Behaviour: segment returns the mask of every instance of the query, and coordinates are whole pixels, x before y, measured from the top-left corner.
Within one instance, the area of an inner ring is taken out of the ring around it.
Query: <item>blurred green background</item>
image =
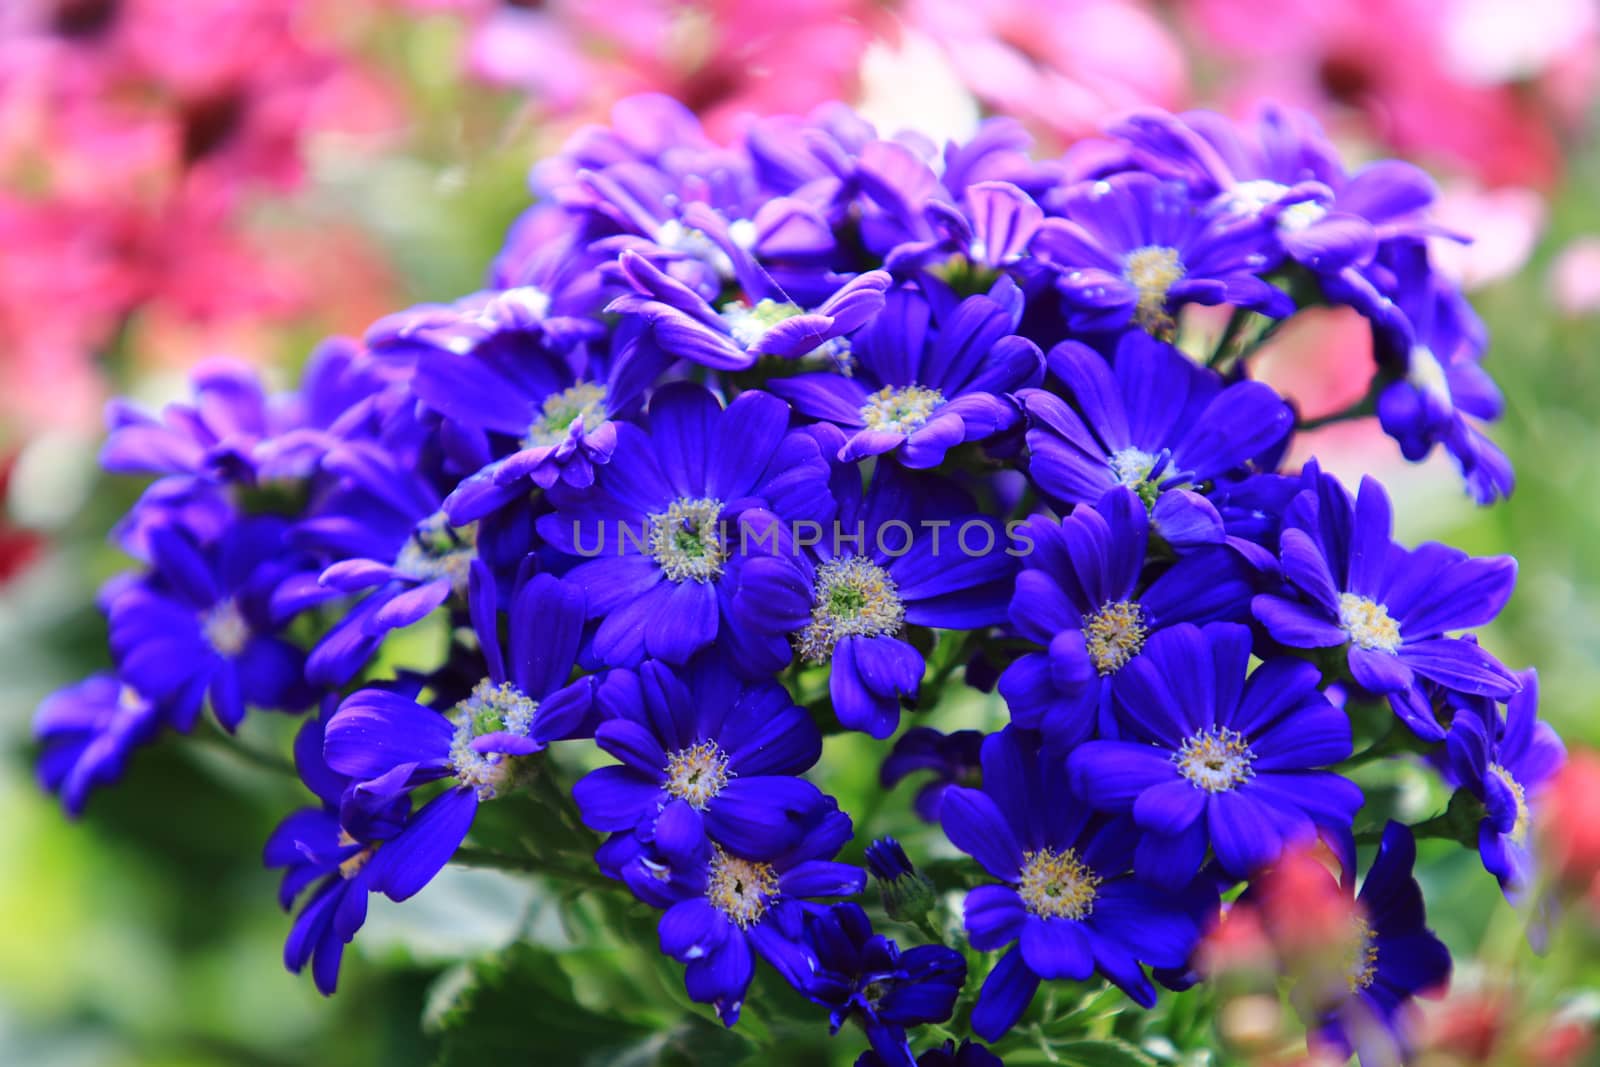
[[[275,906],[276,878],[257,863],[261,845],[277,818],[306,799],[292,777],[233,753],[216,738],[171,739],[139,754],[124,785],[96,796],[80,823],[70,824],[32,782],[27,727],[38,698],[106,662],[104,627],[91,605],[96,585],[125,564],[103,541],[103,532],[132,499],[136,487],[97,480],[90,451],[63,447],[49,455],[46,475],[60,489],[51,517],[61,523],[59,545],[0,595],[0,1064],[34,1067],[207,1067],[429,1063],[437,1050],[417,1024],[451,961],[504,944],[530,927],[555,949],[573,946],[534,886],[491,872],[456,872],[402,908],[374,898],[372,919],[352,950],[339,996],[327,1001],[279,963],[288,920]],[[1492,432],[1517,467],[1518,487],[1511,500],[1489,510],[1472,507],[1443,461],[1406,480],[1396,504],[1403,539],[1442,538],[1475,553],[1514,553],[1522,563],[1517,596],[1484,639],[1508,664],[1541,668],[1544,714],[1572,745],[1600,745],[1600,493],[1591,488],[1600,459],[1600,361],[1593,353],[1600,320],[1559,316],[1550,296],[1550,261],[1574,236],[1600,232],[1600,154],[1589,153],[1572,162],[1535,253],[1521,271],[1474,294],[1494,337],[1488,364],[1507,395],[1507,416]],[[443,30],[397,39],[420,117],[410,142],[380,156],[355,156],[326,145],[296,212],[352,219],[380,240],[412,300],[447,298],[473,290],[506,225],[521,206],[531,137],[517,126],[515,103],[463,85],[449,68],[456,41]],[[1463,961],[1480,952],[1493,972],[1525,982],[1544,1006],[1593,1013],[1600,965],[1574,926],[1541,962],[1526,949],[1519,921],[1472,856],[1434,843],[1424,851],[1430,915]],[[827,758],[846,809],[877,801],[874,754],[861,746],[835,740]],[[245,729],[245,745],[267,754],[285,752],[291,723],[255,717]],[[316,337],[282,337],[283,381]],[[1400,774],[1422,816],[1439,797]],[[148,394],[152,383],[114,365],[123,386]],[[1369,454],[1393,470],[1398,458],[1386,441]],[[1474,981],[1474,964],[1464,962],[1461,979]],[[910,791],[888,800],[901,811]]]

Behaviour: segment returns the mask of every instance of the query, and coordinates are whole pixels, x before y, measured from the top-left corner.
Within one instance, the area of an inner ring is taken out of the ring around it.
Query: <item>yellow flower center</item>
[[[1129,253],[1124,262],[1124,277],[1138,292],[1135,320],[1151,334],[1167,334],[1175,328],[1175,322],[1166,309],[1170,288],[1184,277],[1185,269],[1177,249],[1163,246],[1146,246]]]
[[[1510,791],[1514,798],[1516,815],[1514,824],[1509,834],[1513,842],[1520,845],[1525,842],[1530,824],[1530,813],[1524,788],[1505,767],[1497,763],[1490,763],[1487,771],[1500,780]]]
[[[1369,598],[1350,593],[1342,593],[1339,600],[1339,623],[1353,644],[1362,649],[1396,653],[1402,642],[1399,625],[1389,614],[1386,607]]]
[[[731,775],[728,769],[728,757],[713,740],[706,740],[668,755],[665,788],[670,795],[685,800],[697,810],[704,810],[719,793]]]
[[[1229,791],[1254,776],[1252,764],[1255,756],[1242,734],[1230,728],[1206,728],[1184,741],[1181,749],[1171,757],[1181,773],[1196,787],[1212,793]]]
[[[1086,918],[1092,911],[1101,879],[1088,868],[1071,848],[1059,851],[1046,849],[1025,852],[1018,893],[1029,911],[1040,917],[1079,920]]]
[[[1120,669],[1142,649],[1148,634],[1142,609],[1138,603],[1130,600],[1106,602],[1098,611],[1084,617],[1083,628],[1088,655],[1101,676],[1110,675]]]
[[[1349,991],[1353,993],[1371,986],[1376,978],[1378,953],[1373,931],[1366,919],[1358,916],[1354,920],[1354,930],[1347,960],[1346,976]]]
[[[913,384],[899,387],[885,386],[871,395],[860,410],[861,419],[869,429],[895,433],[909,434],[925,425],[934,411],[945,403],[945,399],[939,390]]]
[[[707,898],[714,907],[743,930],[760,920],[779,892],[779,878],[771,864],[751,861],[728,855],[719,846],[715,846],[707,886]]]

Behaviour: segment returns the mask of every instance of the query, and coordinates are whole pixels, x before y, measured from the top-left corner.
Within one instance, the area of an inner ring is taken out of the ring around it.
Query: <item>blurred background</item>
[[[1444,459],[1410,468],[1374,426],[1335,426],[1301,443],[1342,473],[1373,470],[1397,486],[1401,537],[1446,539],[1474,553],[1515,552],[1523,568],[1515,600],[1486,638],[1507,663],[1541,668],[1544,713],[1574,748],[1600,744],[1600,365],[1600,148],[1595,141],[1600,12],[1594,0],[1025,0],[607,0],[2,0],[0,7],[0,569],[0,1064],[152,1066],[430,1063],[434,1049],[417,1025],[447,960],[506,942],[535,907],[525,888],[484,871],[454,875],[403,909],[379,908],[360,941],[339,997],[328,1002],[278,964],[287,919],[273,906],[274,878],[254,863],[268,830],[302,795],[273,762],[285,732],[261,725],[254,760],[200,736],[142,752],[122,788],[100,795],[75,825],[32,782],[29,721],[40,696],[106,663],[94,589],[125,565],[103,539],[138,487],[104,480],[94,469],[103,401],[116,393],[154,404],[182,395],[184,368],[214,354],[249,360],[286,385],[319,337],[360,332],[385,311],[472,292],[525,196],[528,165],[624,95],[653,89],[679,96],[725,136],[751,116],[852,100],[886,131],[910,126],[940,137],[969,133],[983,114],[1016,115],[1055,153],[1125,108],[1211,106],[1242,116],[1267,97],[1314,111],[1351,159],[1400,154],[1440,177],[1442,223],[1477,239],[1437,250],[1471,292],[1494,337],[1487,365],[1507,394],[1507,416],[1492,432],[1518,470],[1515,496],[1489,511],[1473,508]],[[1568,915],[1548,959],[1531,956],[1515,917],[1471,854],[1444,854],[1425,870],[1433,918],[1460,960],[1456,995],[1435,1015],[1440,1063],[1585,1062],[1600,995],[1592,916]],[[1363,323],[1320,313],[1284,332],[1263,371],[1315,409],[1337,409],[1366,386]]]

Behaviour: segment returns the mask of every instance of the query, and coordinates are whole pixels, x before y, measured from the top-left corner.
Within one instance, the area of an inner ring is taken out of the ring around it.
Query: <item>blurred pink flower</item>
[[[1432,218],[1442,229],[1471,237],[1469,242],[1440,237],[1430,241],[1430,256],[1439,269],[1466,289],[1474,289],[1511,277],[1525,266],[1543,230],[1547,212],[1544,198],[1531,189],[1512,187],[1485,189],[1470,181],[1459,181],[1447,184],[1432,207]]]
[[[1558,309],[1566,316],[1577,317],[1600,312],[1600,236],[1589,235],[1576,238],[1564,247],[1551,267],[1550,284],[1554,301]]]
[[[694,5],[670,0],[616,0],[603,6],[579,0],[553,0],[544,4],[483,3],[469,53],[472,69],[490,81],[522,89],[540,114],[583,121],[603,117],[618,98],[653,90],[674,96],[699,113],[713,136],[727,136],[752,117],[774,113],[807,111],[820,102],[852,96],[862,55],[881,12],[870,0],[712,0]]]
[[[1356,0],[1332,4],[1316,0],[1186,0],[1182,6],[1197,46],[1220,57],[1221,93],[1235,107],[1248,107],[1268,97],[1314,110],[1336,128],[1366,135],[1406,154],[1436,158],[1472,173],[1486,183],[1549,187],[1560,172],[1560,136],[1575,117],[1572,102],[1594,84],[1595,20],[1556,14],[1529,19],[1512,47],[1520,58],[1516,64],[1504,63],[1493,34],[1469,28],[1486,7],[1486,0]],[[1521,15],[1526,10],[1552,11],[1572,0],[1540,0],[1530,5],[1498,4]],[[1550,93],[1540,92],[1543,78],[1550,78]]]
[[[1143,4],[1122,0],[909,0],[901,15],[906,25],[940,45],[959,78],[990,109],[1021,119],[1035,129],[1069,141],[1098,132],[1110,116],[1143,104],[1175,108],[1189,98],[1188,74],[1183,53],[1165,23]]]

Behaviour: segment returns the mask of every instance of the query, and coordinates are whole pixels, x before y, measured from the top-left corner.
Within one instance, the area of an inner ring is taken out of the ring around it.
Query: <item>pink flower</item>
[[[1551,268],[1550,284],[1555,304],[1562,313],[1570,317],[1579,317],[1600,311],[1600,236],[1589,235],[1576,238],[1562,249]]]

